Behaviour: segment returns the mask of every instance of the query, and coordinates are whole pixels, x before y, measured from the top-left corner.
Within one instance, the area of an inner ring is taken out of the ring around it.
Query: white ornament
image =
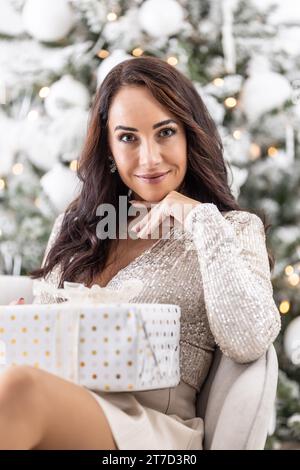
[[[281,107],[291,96],[292,90],[289,81],[282,75],[278,73],[270,71],[266,71],[254,74],[247,79],[242,90],[241,95],[240,105],[251,124],[253,123],[264,114],[272,110],[272,109]]]
[[[85,109],[89,106],[90,96],[87,88],[80,82],[76,80],[70,75],[65,75],[50,87],[50,92],[45,101],[45,107],[48,115],[54,118],[59,117],[64,112],[73,108]]]
[[[66,208],[79,193],[80,189],[80,183],[75,172],[69,169],[58,163],[47,173],[41,178],[41,184],[45,192],[56,209],[59,213],[65,211]]]
[[[225,69],[227,73],[235,73],[236,65],[236,56],[234,39],[233,34],[233,26],[234,16],[235,10],[237,6],[237,0],[224,0],[221,2],[222,10],[222,17],[223,21],[222,30],[222,43],[224,54]]]
[[[291,321],[288,325],[285,331],[283,341],[285,353],[292,363],[296,365],[300,365],[300,315]]]
[[[0,178],[3,176],[8,175],[11,171],[12,166],[14,162],[14,157],[17,152],[19,148],[18,136],[20,135],[20,126],[18,121],[8,117],[0,112],[0,127],[1,131],[0,148]]]
[[[48,128],[48,137],[52,139],[52,147],[56,149],[58,155],[60,155],[64,161],[71,161],[78,158],[82,148],[86,135],[88,120],[88,112],[79,108],[74,108],[63,113],[56,119],[52,121]],[[66,127],[66,121],[68,124]]]
[[[226,165],[228,169],[229,178],[229,182],[231,180],[229,183],[230,189],[235,198],[238,198],[240,193],[241,186],[246,182],[248,175],[248,170],[246,169],[241,169],[233,165],[229,165],[226,161]]]
[[[27,0],[24,6],[22,15],[24,27],[29,34],[36,39],[41,41],[54,42],[58,41],[66,37],[73,27],[75,23],[75,15],[68,1],[66,0]]]
[[[299,2],[294,0],[277,0],[274,2],[277,6],[272,13],[271,12],[268,18],[268,22],[274,25],[291,24],[300,24],[300,11]]]
[[[15,36],[24,32],[24,28],[22,24],[21,16],[13,7],[7,0],[0,0],[0,9],[1,13],[0,18],[0,33],[11,36]]]
[[[112,69],[114,67],[123,61],[129,59],[135,59],[130,55],[125,53],[124,50],[120,49],[116,49],[105,59],[102,61],[98,68],[97,73],[97,81],[98,87],[102,82],[107,75]]]
[[[184,20],[184,10],[178,2],[174,0],[164,0],[163,2],[160,0],[147,0],[140,6],[139,17],[139,21],[142,28],[151,36],[158,38],[161,36],[168,36],[176,34],[180,31],[183,26]]]

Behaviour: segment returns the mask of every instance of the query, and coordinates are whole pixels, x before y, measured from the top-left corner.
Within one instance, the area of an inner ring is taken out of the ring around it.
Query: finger
[[[138,237],[141,238],[147,238],[150,233],[151,237],[156,238],[157,238],[157,230],[163,220],[163,215],[160,210],[154,211],[156,210],[152,210],[149,218],[145,225],[142,227],[138,233]]]
[[[154,207],[159,203],[156,203],[148,201],[140,201],[132,200],[130,201],[129,201],[133,206],[138,207],[143,207],[150,208]]]
[[[24,304],[25,302],[24,298],[22,297],[17,300],[11,301],[9,304],[9,305],[13,305]]]
[[[145,227],[151,218],[151,215],[154,210],[154,208],[147,212],[147,213],[137,224],[132,227],[132,230],[137,233],[141,231],[143,227]]]

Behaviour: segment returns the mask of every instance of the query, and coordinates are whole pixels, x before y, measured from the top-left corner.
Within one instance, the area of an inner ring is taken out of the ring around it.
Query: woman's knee
[[[33,367],[25,365],[17,365],[8,367],[5,371],[0,374],[0,406],[4,404],[7,405],[8,403],[29,401],[33,396],[37,390],[38,386],[38,370]]]

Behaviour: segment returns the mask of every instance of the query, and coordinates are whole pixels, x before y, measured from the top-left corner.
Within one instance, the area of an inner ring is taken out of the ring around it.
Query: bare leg
[[[85,388],[63,379],[45,371],[29,366],[19,366],[10,367],[0,374],[0,449],[77,449],[91,449],[95,450],[106,449],[113,450],[117,448],[108,422],[99,404]]]

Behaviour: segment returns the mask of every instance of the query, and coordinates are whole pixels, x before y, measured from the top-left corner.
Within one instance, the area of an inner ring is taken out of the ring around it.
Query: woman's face
[[[152,96],[146,87],[125,86],[115,96],[110,106],[108,118],[108,139],[110,148],[120,176],[123,181],[133,192],[132,198],[145,201],[156,202],[161,201],[170,191],[178,189],[185,176],[187,165],[187,149],[185,132],[182,124]],[[157,175],[162,175],[156,178],[149,178]]]

